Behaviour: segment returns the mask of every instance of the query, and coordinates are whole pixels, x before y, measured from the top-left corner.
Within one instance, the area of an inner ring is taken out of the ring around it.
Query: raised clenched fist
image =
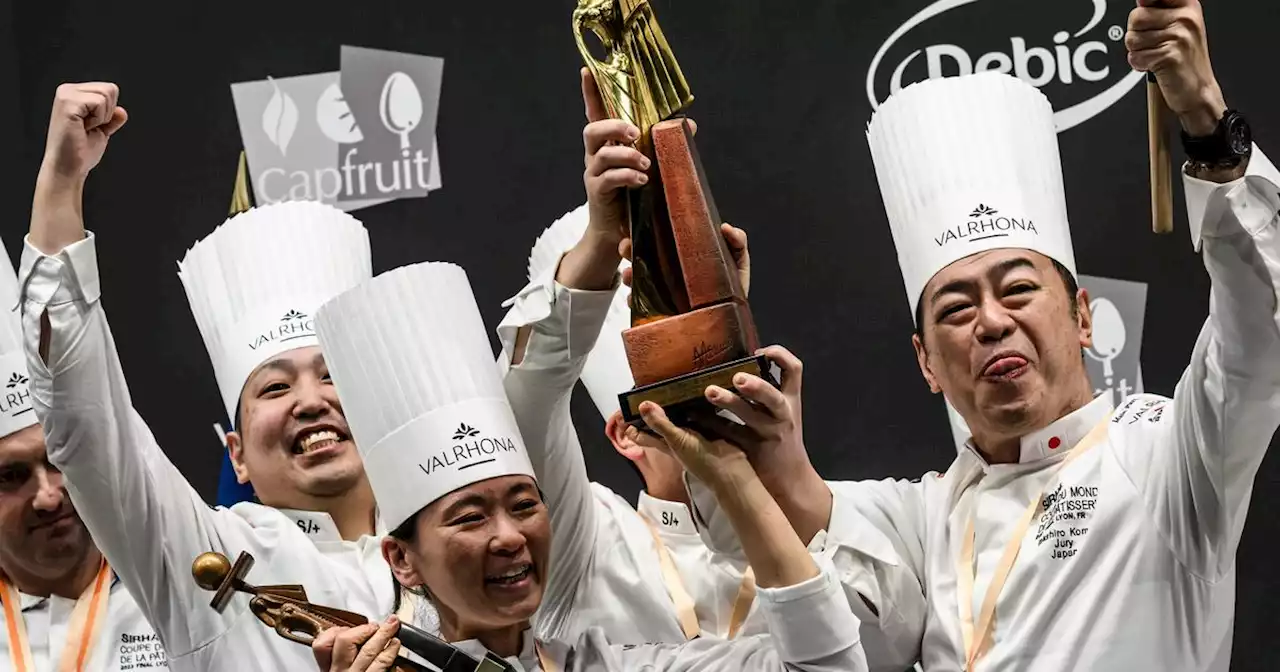
[[[58,86],[51,115],[42,170],[51,172],[58,177],[83,180],[101,160],[110,137],[127,122],[127,112],[118,105],[119,89],[115,84],[100,82],[88,83],[69,83]]]

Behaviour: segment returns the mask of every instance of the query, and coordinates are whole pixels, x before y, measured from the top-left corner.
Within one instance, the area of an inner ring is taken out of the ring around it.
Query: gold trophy
[[[597,84],[608,114],[636,125],[641,132],[635,147],[651,160],[647,185],[627,192],[632,251],[631,328],[623,332],[625,349],[637,388],[619,395],[622,412],[628,423],[643,425],[638,409],[644,400],[661,404],[675,420],[710,409],[703,392],[710,384],[733,390],[732,377],[742,371],[774,382],[766,357],[756,355],[760,342],[734,260],[720,230],[722,219],[717,211],[688,121],[678,116],[694,101],[688,85],[647,0],[581,0],[573,14],[575,38],[580,51]],[[585,37],[594,33],[604,48],[602,59],[593,55]]]
[[[367,624],[369,620],[363,615],[309,603],[304,586],[298,584],[255,586],[243,581],[255,562],[250,554],[242,551],[233,566],[225,555],[213,551],[197,556],[192,566],[193,576],[198,586],[215,593],[210,606],[221,613],[237,591],[251,595],[250,610],[257,618],[284,638],[308,646],[322,632],[332,627],[354,627]],[[511,665],[491,654],[480,661],[439,638],[402,622],[397,633],[403,648],[421,657],[441,672],[501,672],[511,670]],[[399,655],[392,669],[407,672],[428,672],[432,669]]]

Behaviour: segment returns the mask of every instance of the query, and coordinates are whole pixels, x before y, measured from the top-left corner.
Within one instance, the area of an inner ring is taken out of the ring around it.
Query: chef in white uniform
[[[31,402],[26,360],[22,344],[21,317],[17,310],[19,292],[16,276],[6,250],[0,250],[0,341],[0,449],[0,605],[5,626],[0,631],[0,669],[6,672],[111,671],[126,669],[160,672],[168,670],[164,648],[131,595],[107,565],[66,492],[60,472],[47,460],[44,438]]]
[[[644,482],[635,507],[600,483],[589,483],[601,523],[597,553],[608,560],[597,563],[593,582],[600,605],[617,605],[619,617],[625,620],[624,607],[653,600],[663,604],[663,595],[650,593],[648,597],[631,594],[658,579],[664,588],[668,613],[663,625],[676,621],[684,640],[707,634],[726,639],[764,632],[768,626],[753,607],[756,586],[748,564],[736,554],[714,554],[702,540],[688,506],[683,464],[663,448],[660,440],[623,423],[617,395],[635,386],[620,335],[630,326],[629,288],[619,287],[610,305],[600,335],[582,367],[581,381],[606,422],[605,434],[617,453],[632,463]],[[585,204],[558,219],[537,239],[529,258],[529,279],[535,280],[557,264],[565,252],[574,247],[588,229],[589,209]],[[745,253],[745,233],[735,228],[725,233],[732,251]],[[556,420],[569,423],[567,413]],[[564,469],[550,463],[547,469]]]
[[[1280,420],[1280,331],[1276,310],[1280,271],[1280,173],[1251,142],[1239,116],[1227,109],[1208,62],[1198,4],[1178,1],[1171,7],[1140,7],[1131,17],[1130,60],[1137,69],[1152,71],[1184,127],[1190,160],[1183,169],[1191,237],[1211,278],[1210,313],[1173,397],[1134,395],[1113,408],[1106,396],[1093,399],[1080,352],[1092,336],[1087,294],[1078,290],[1051,106],[1041,94],[1014,79],[992,73],[912,85],[885,102],[867,132],[912,309],[918,315],[915,342],[921,369],[932,390],[944,393],[974,434],[947,471],[914,480],[837,484],[824,545],[833,556],[854,609],[905,647],[916,647],[925,669],[1146,670],[1226,670],[1229,657],[1236,553],[1256,473]]]
[[[634,463],[645,485],[635,508],[599,483],[590,483],[601,524],[596,552],[609,560],[596,563],[589,569],[594,593],[579,596],[580,608],[598,623],[615,624],[624,631],[614,637],[627,638],[630,610],[643,608],[645,613],[666,613],[647,620],[662,627],[655,635],[681,641],[669,626],[674,618],[686,639],[706,634],[724,638],[767,632],[767,625],[754,603],[754,578],[732,525],[718,512],[713,493],[695,479],[688,479],[680,462],[662,449],[664,444],[656,437],[630,430],[621,421],[617,395],[635,386],[620,335],[630,325],[629,288],[619,287],[609,308],[600,335],[581,367],[581,381],[606,421],[606,434],[617,452]],[[585,204],[558,219],[537,239],[529,260],[529,278],[540,278],[587,233],[590,214]],[[861,638],[872,671],[899,672],[910,667],[915,651],[905,652],[878,627],[863,624]],[[723,231],[736,259],[744,288],[750,286],[750,260],[745,231],[726,225]],[[795,473],[808,473],[823,484],[806,458],[801,466],[761,477],[767,485],[794,480]],[[566,407],[553,421],[561,425],[557,435],[577,437]],[[706,501],[705,510],[715,523],[703,524],[690,499],[690,491]],[[552,451],[545,470],[558,471],[554,458],[581,459],[581,452]],[[784,367],[794,358],[777,346],[765,350],[773,355],[782,354]],[[579,618],[564,631],[577,632],[593,623]],[[793,497],[783,510],[807,506],[804,499]],[[561,322],[545,324],[544,337],[555,335],[552,330]],[[574,486],[581,487],[587,476],[583,470]],[[661,579],[663,592],[656,592],[653,581]],[[810,549],[820,553],[823,544],[815,543]],[[788,377],[787,389],[799,382]],[[536,301],[525,294],[526,307]],[[637,511],[644,526],[635,524]]]
[[[300,669],[314,664],[307,648],[281,638],[249,613],[247,597],[237,595],[222,614],[209,607],[211,596],[192,581],[191,563],[200,552],[251,553],[258,561],[248,580],[257,584],[306,583],[315,602],[381,617],[392,607],[394,588],[376,536],[374,500],[318,349],[311,316],[323,301],[371,276],[368,236],[360,222],[337,210],[316,203],[291,203],[261,207],[234,217],[194,247],[180,265],[180,274],[208,350],[228,414],[237,421],[228,441],[238,475],[252,481],[262,504],[242,503],[231,509],[210,509],[166,456],[133,406],[103,307],[94,234],[84,231],[80,199],[84,179],[101,157],[109,137],[126,119],[113,84],[84,84],[59,87],[21,268],[25,338],[33,404],[43,425],[52,465],[60,470],[80,514],[115,571],[159,634],[174,670]]]
[[[453,264],[427,263],[396,269],[338,297],[320,309],[316,326],[383,514],[395,531],[382,545],[398,580],[407,587],[425,590],[441,615],[441,636],[478,657],[490,651],[504,658],[516,670],[825,670],[849,672],[865,669],[854,618],[834,577],[820,571],[739,450],[725,443],[710,444],[672,426],[656,406],[646,407],[646,418],[678,447],[680,457],[719,494],[729,494],[726,506],[758,571],[760,606],[774,636],[745,637],[728,643],[708,636],[689,643],[612,646],[602,628],[594,626],[570,641],[535,641],[528,624],[543,599],[562,600],[578,591],[578,575],[560,570],[586,535],[581,527],[562,528],[544,504],[512,410],[487,347],[484,327],[465,273]],[[322,670],[385,670],[386,666],[333,657],[354,653],[353,639],[367,641],[365,653],[394,655],[394,620],[374,639],[375,626],[330,633],[315,643]]]
[[[917,347],[922,371],[933,389],[945,393],[973,431],[973,438],[945,473],[914,483],[850,484],[836,492],[829,539],[857,584],[875,578],[864,595],[886,615],[923,628],[922,659],[925,669],[1154,669],[1181,670],[1224,669],[1233,612],[1235,556],[1256,472],[1280,419],[1280,341],[1275,310],[1280,258],[1276,228],[1280,175],[1256,147],[1233,167],[1190,164],[1184,174],[1192,236],[1213,282],[1209,316],[1173,398],[1137,394],[1113,409],[1106,396],[1093,399],[1080,352],[1092,335],[1086,294],[1074,288],[1075,271],[1050,104],[1030,87],[1001,75],[927,83],[903,91],[879,111],[868,132],[913,311],[919,305]],[[912,591],[911,583],[922,587],[928,603],[880,601],[878,596]],[[870,549],[909,547],[893,569]],[[890,543],[862,544],[878,534]]]

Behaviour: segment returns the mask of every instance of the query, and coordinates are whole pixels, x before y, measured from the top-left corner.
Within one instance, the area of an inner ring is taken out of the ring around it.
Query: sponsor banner
[[[350,212],[408,195],[397,189],[378,189],[379,185],[392,186],[392,171],[404,171],[404,163],[379,166],[359,155],[363,131],[357,123],[341,87],[339,71],[237,83],[231,87],[256,202],[262,204],[299,200],[315,200]],[[420,165],[427,171],[427,188],[413,195],[422,195],[441,186],[440,166],[434,143],[427,142],[431,157]],[[348,148],[344,164],[340,157],[343,146]]]
[[[1104,112],[1143,81],[1144,75],[1129,68],[1124,43],[1128,14],[1134,4],[1108,0],[1071,0],[1050,4],[1013,0],[935,0],[912,14],[880,44],[866,73],[865,92],[873,109],[902,87],[924,79],[992,71],[1012,74],[1039,88],[1052,100],[1058,132],[1066,131]]]
[[[347,46],[343,46],[341,52],[341,83],[354,121],[361,133],[340,142],[339,167],[348,178],[348,188],[338,194],[339,201],[364,199],[371,195],[401,198],[426,196],[432,187],[430,177],[434,168],[435,132],[443,69],[443,59],[417,55]]]
[[[1088,293],[1093,322],[1093,345],[1085,350],[1087,367],[1096,394],[1110,394],[1114,405],[1133,394],[1143,393],[1140,358],[1146,306],[1147,284],[1143,283],[1080,275],[1079,282]]]

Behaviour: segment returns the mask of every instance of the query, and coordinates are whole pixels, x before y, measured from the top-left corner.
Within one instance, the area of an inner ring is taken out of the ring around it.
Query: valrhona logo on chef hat
[[[20,313],[18,309],[19,299],[19,288],[16,274],[6,250],[0,243],[0,387],[0,439],[38,422],[31,401],[28,372],[23,344]]]
[[[606,420],[620,409],[618,395],[634,387],[634,381],[626,355],[621,335],[623,330],[630,328],[629,288],[620,284],[595,345],[588,357],[581,375],[581,380],[599,411]],[[588,226],[589,220],[588,206],[584,204],[553,223],[536,241],[529,258],[528,273],[531,281],[559,264],[561,257],[579,241]],[[623,269],[631,265],[624,259],[618,269]]]
[[[229,419],[235,422],[238,402],[245,382],[258,366],[289,349],[318,345],[314,325],[314,313],[324,302],[372,277],[371,255],[367,231],[358,220],[336,208],[318,203],[294,201],[257,207],[232,217],[206,238],[196,243],[179,263],[179,273],[194,316],[210,356]]]
[[[467,485],[497,477],[534,474],[490,348],[488,337],[465,272],[455,264],[423,263],[392,270],[326,303],[317,313],[316,327],[328,367],[385,522],[393,529],[442,496]]]
[[[872,117],[867,134],[884,204],[893,236],[913,316],[925,285],[935,274],[953,262],[976,253],[999,248],[1024,248],[1044,254],[1076,273],[1052,105],[1036,88],[1008,75],[986,72],[974,75],[930,80],[906,87],[886,101]]]

